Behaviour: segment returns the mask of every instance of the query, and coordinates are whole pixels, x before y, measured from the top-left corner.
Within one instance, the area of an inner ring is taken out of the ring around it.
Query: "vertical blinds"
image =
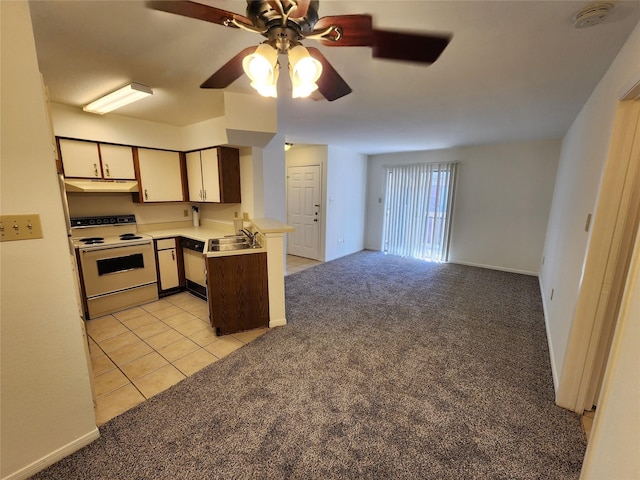
[[[383,231],[383,251],[387,253],[440,262],[447,262],[455,181],[457,167],[457,163],[429,163],[425,164],[394,166],[386,166],[387,175],[385,201],[385,219]]]

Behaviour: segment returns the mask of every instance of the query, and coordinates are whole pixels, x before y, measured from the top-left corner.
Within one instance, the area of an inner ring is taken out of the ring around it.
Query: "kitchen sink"
[[[230,245],[237,244],[248,243],[248,238],[242,235],[238,236],[227,236],[219,238],[214,238],[209,240],[210,245]]]
[[[248,242],[224,243],[215,243],[211,242],[209,248],[210,251],[229,251],[247,249],[252,247]]]
[[[244,236],[225,236],[227,237],[214,238],[209,240],[209,251],[229,251],[247,249],[252,247],[248,238]]]

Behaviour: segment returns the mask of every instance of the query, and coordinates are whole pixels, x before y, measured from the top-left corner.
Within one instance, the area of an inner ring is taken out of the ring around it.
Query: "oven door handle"
[[[95,247],[88,247],[90,248],[80,247],[79,249],[83,254],[88,253],[107,250],[118,249],[130,246],[143,246],[152,244],[152,240],[143,240],[145,241],[133,242],[129,242],[125,244],[112,245],[108,245]]]

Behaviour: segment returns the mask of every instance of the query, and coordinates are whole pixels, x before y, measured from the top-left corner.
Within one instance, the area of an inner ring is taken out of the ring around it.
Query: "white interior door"
[[[320,229],[321,170],[319,165],[311,165],[309,166],[292,166],[287,168],[287,223],[295,228],[295,231],[288,234],[287,247],[288,254],[319,260]]]

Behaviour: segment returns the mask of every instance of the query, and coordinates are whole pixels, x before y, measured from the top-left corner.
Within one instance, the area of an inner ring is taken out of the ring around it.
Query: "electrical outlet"
[[[188,217],[188,210],[186,209],[183,210],[183,215],[184,217]]]
[[[41,223],[39,214],[27,214],[25,215],[4,215],[0,216],[0,241],[6,241],[23,240],[43,238]]]

